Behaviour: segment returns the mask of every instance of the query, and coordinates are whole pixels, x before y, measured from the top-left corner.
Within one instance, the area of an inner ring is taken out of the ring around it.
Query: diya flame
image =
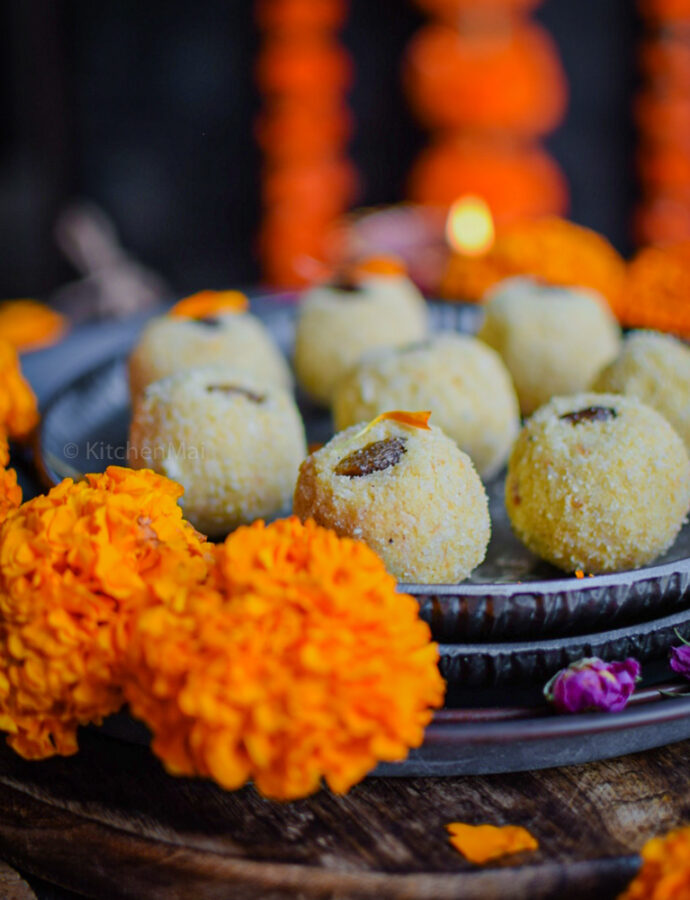
[[[473,195],[467,195],[458,199],[451,205],[446,222],[446,239],[451,249],[455,252],[465,256],[481,256],[490,250],[495,240],[495,230],[493,218],[488,204],[481,197]]]

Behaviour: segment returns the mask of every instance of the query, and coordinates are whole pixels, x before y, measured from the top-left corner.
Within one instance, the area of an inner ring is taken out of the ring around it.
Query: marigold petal
[[[376,425],[383,421],[392,421],[399,424],[424,430],[431,430],[428,424],[431,415],[431,411],[425,411],[413,412],[396,410],[382,413],[369,422],[365,427],[357,436],[360,437],[366,433]]]
[[[174,318],[197,319],[211,317],[215,315],[223,315],[246,312],[249,306],[247,297],[240,292],[231,290],[223,291],[204,290],[183,299],[176,304],[169,310],[168,315]]]
[[[470,861],[479,864],[511,854],[538,849],[538,842],[524,827],[511,825],[497,826],[487,824],[475,825],[457,822],[445,825],[450,834],[449,842]]]

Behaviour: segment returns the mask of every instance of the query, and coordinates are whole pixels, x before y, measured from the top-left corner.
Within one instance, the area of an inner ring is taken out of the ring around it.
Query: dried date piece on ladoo
[[[659,413],[635,399],[611,394],[585,394],[555,398],[532,416],[516,440],[509,463],[505,497],[507,510],[515,533],[534,553],[566,571],[607,572],[629,569],[648,564],[670,547],[683,524],[690,505],[690,462],[681,438]]]
[[[383,348],[369,352],[338,384],[333,399],[334,428],[339,431],[359,422],[368,420],[384,410],[394,408],[433,409],[434,422],[468,454],[482,477],[490,479],[505,463],[519,428],[519,408],[512,380],[499,355],[486,344],[470,336],[446,333],[400,348]]]
[[[274,516],[289,507],[299,465],[306,455],[304,428],[292,396],[283,389],[251,377],[244,372],[220,366],[208,366],[182,372],[149,385],[134,412],[130,437],[130,464],[136,468],[150,468],[175,480],[186,488],[182,502],[186,516],[201,532],[215,537],[224,535],[240,524],[250,522],[255,518]]]
[[[367,426],[358,425],[336,435],[327,445],[307,458],[301,465],[294,500],[294,512],[303,520],[310,518],[344,536],[362,540],[380,555],[390,573],[403,582],[458,583],[483,561],[490,536],[490,523],[486,493],[471,461],[440,428],[427,426],[427,414],[391,413],[380,416]]]
[[[295,342],[294,362],[297,379],[304,390],[318,403],[329,406],[337,382],[360,358],[364,352],[376,347],[402,345],[425,338],[428,329],[426,304],[421,294],[407,276],[403,264],[385,257],[377,257],[357,264],[331,283],[314,287],[303,295],[299,310]]]
[[[651,331],[639,331],[632,333],[624,340],[619,356],[603,370],[595,380],[592,389],[596,391],[618,393],[635,397],[660,412],[678,432],[690,453],[690,347],[671,336]]]
[[[620,344],[620,329],[604,298],[589,289],[559,288],[542,285],[530,278],[514,278],[503,282],[489,292],[486,298],[484,319],[477,336],[494,348],[502,357],[513,378],[523,414],[528,415],[553,396],[575,393],[586,390],[599,371],[616,357]]]
[[[195,366],[217,364],[227,365],[283,387],[291,388],[292,380],[288,365],[272,337],[259,319],[248,312],[248,301],[244,295],[235,291],[203,291],[182,300],[165,315],[154,318],[146,325],[129,361],[130,392],[135,403],[148,384],[175,373]]]

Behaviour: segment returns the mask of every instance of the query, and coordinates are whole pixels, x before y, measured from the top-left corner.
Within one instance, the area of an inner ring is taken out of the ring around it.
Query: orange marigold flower
[[[641,852],[642,866],[637,876],[620,896],[618,900],[688,900],[690,896],[690,826],[673,830],[665,836],[653,838],[646,843]]]
[[[183,611],[162,608],[147,610],[139,618],[131,641],[126,696],[135,715],[144,719],[154,732],[153,748],[171,773],[210,776],[226,788],[236,789],[251,777],[262,794],[279,799],[297,798],[317,790],[323,777],[335,792],[345,792],[381,760],[400,760],[421,741],[433,707],[441,705],[445,687],[437,667],[438,651],[412,597],[399,593],[380,559],[366,546],[294,517],[265,526],[262,521],[235,531],[218,550],[217,586],[188,594]]]
[[[20,505],[22,498],[22,491],[17,482],[17,476],[15,470],[6,468],[9,462],[9,449],[6,438],[0,432],[0,525],[2,525],[10,511],[16,508]]]
[[[441,296],[451,299],[478,301],[491,286],[505,278],[527,273],[550,284],[561,286],[591,287],[605,297],[615,313],[620,315],[623,302],[626,267],[622,258],[607,240],[596,232],[560,218],[548,217],[503,227],[499,230],[494,245],[485,256],[472,257],[455,254],[451,257],[440,288]]]
[[[0,338],[0,430],[10,438],[17,439],[25,438],[38,421],[37,402],[32,390],[22,375],[17,352],[13,345]]]
[[[479,864],[507,855],[525,851],[533,851],[539,848],[538,842],[524,827],[509,825],[499,827],[488,824],[476,826],[458,822],[448,824],[446,828],[450,834],[449,842],[470,861]]]
[[[29,759],[76,752],[76,727],[116,711],[122,703],[119,670],[128,639],[133,611],[151,603],[177,603],[187,586],[205,579],[211,556],[204,541],[184,519],[177,501],[183,489],[155,473],[110,467],[105,474],[88,476],[86,481],[75,483],[68,478],[45,495],[26,502],[0,528],[0,728],[9,732],[8,743]]]
[[[3,339],[10,343],[21,352],[51,345],[60,339],[67,330],[67,321],[65,317],[45,304],[31,299],[19,299],[0,302],[0,333]]]

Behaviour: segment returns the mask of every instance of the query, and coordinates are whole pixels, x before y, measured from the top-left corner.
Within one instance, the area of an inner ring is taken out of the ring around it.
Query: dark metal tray
[[[423,746],[411,751],[405,762],[379,765],[373,776],[443,776],[524,771],[579,764],[639,752],[690,738],[690,696],[669,698],[661,694],[659,690],[677,691],[683,688],[676,683],[663,683],[638,690],[624,711],[617,713],[590,713],[575,715],[555,715],[545,705],[521,706],[500,706],[464,709],[444,709],[438,712],[427,729]],[[151,736],[147,727],[124,712],[108,718],[98,730],[110,737],[132,743],[148,745]]]
[[[428,621],[437,640],[447,643],[478,641],[501,641],[581,634],[593,629],[619,627],[664,616],[690,605],[690,525],[685,526],[671,550],[653,566],[626,572],[580,579],[569,577],[535,557],[513,536],[503,502],[503,479],[501,475],[488,485],[493,534],[485,562],[461,585],[405,585],[401,587],[419,598],[422,616]],[[46,404],[37,443],[37,460],[47,483],[54,483],[64,477],[103,469],[110,464],[124,464],[130,411],[124,359],[116,357],[79,376],[64,387]],[[289,353],[294,327],[294,306],[283,297],[255,299],[253,310],[263,318],[285,350]],[[476,324],[477,308],[468,306],[430,303],[433,327],[472,331]],[[332,432],[329,414],[299,399],[310,441],[326,441]]]

